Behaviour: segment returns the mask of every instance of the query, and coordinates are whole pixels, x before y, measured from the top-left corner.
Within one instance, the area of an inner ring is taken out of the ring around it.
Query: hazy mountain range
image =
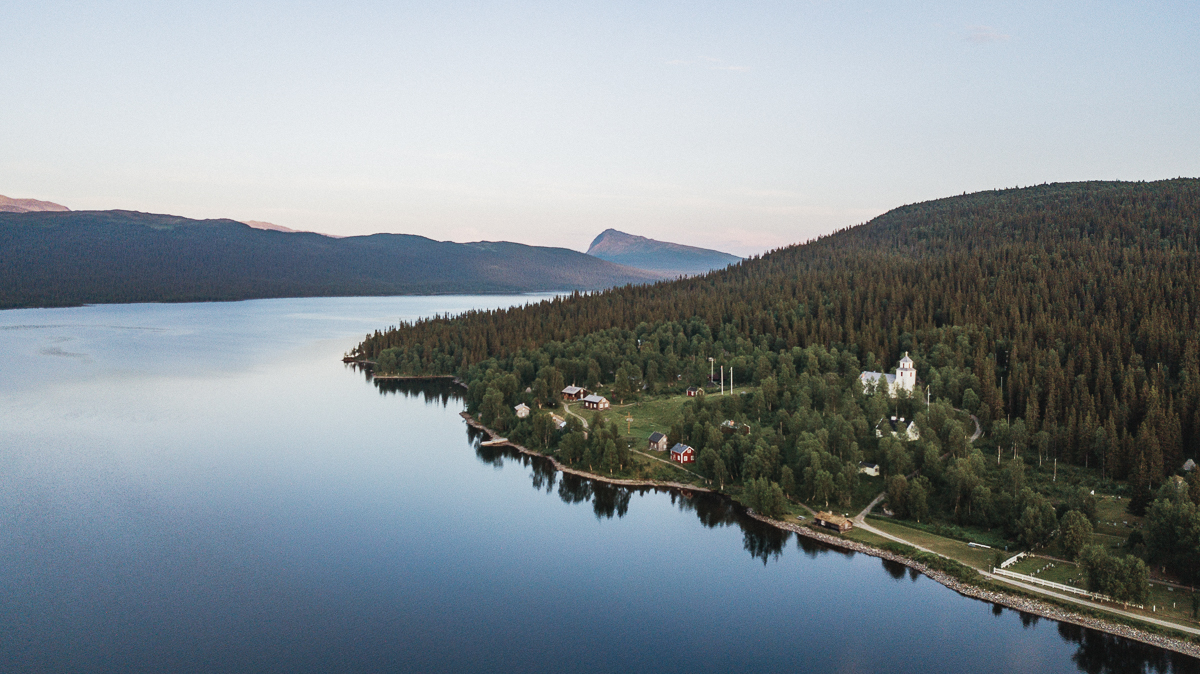
[[[444,243],[416,235],[391,234],[345,237],[301,231],[261,221],[202,220],[121,210],[78,212],[48,201],[0,197],[0,308],[76,305],[90,303],[233,300],[271,297],[520,292],[594,290],[703,273],[741,259],[728,254],[606,230],[593,242],[588,254],[566,249],[505,242]]]
[[[670,277],[698,275],[739,262],[741,258],[727,253],[685,245],[664,242],[629,234],[613,229],[607,229],[594,239],[587,254],[615,263],[662,273]]]
[[[510,293],[548,291],[591,290],[662,279],[661,274],[614,264],[576,251],[503,242],[452,243],[412,235],[388,234],[335,238],[313,233],[291,233],[258,229],[230,220],[200,220],[127,211],[0,212],[0,308],[74,305],[96,303],[209,301],[280,297],[466,293]]]

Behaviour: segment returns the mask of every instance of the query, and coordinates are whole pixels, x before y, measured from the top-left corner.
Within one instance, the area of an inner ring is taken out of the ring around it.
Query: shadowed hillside
[[[0,213],[0,308],[76,305],[86,303],[232,300],[277,297],[463,293],[503,293],[566,290],[590,290],[657,280],[661,275],[617,265],[569,249],[540,247],[505,242],[451,243],[411,235],[391,234],[338,238],[312,233],[289,233],[256,229],[231,220],[199,220],[126,211]]]

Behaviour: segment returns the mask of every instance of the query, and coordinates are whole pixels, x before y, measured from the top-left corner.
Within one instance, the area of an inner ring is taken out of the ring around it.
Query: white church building
[[[916,386],[916,371],[914,367],[914,362],[908,355],[907,351],[900,361],[895,374],[863,371],[860,375],[860,381],[865,392],[870,392],[872,387],[877,386],[882,390],[886,382],[886,390],[889,396],[894,397],[902,390],[912,393]]]

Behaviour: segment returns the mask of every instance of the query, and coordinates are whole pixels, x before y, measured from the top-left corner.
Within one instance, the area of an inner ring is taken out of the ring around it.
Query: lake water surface
[[[561,476],[523,457],[479,447],[458,415],[463,405],[450,385],[378,387],[339,360],[365,333],[416,316],[524,302],[529,298],[488,296],[269,300],[234,303],[112,306],[0,312],[0,672],[237,672],[426,671],[614,672],[645,671],[955,672],[1200,671],[1197,660],[967,599],[925,578],[867,556],[842,553],[759,525],[719,498],[690,498],[667,492],[619,489]]]

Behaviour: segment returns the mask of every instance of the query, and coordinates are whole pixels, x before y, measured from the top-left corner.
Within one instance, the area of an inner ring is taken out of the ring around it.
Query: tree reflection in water
[[[556,494],[566,504],[590,503],[597,519],[622,518],[628,513],[633,494],[661,489],[624,487],[558,472],[550,461],[524,454],[508,446],[483,447],[479,443],[486,435],[468,425],[466,434],[481,462],[498,467],[512,460],[530,469],[531,483],[536,490]],[[1082,672],[1089,674],[1117,674],[1127,672],[1173,674],[1200,674],[1200,660],[1116,636],[1066,623],[1057,623],[1058,634],[1078,648],[1072,659]],[[762,523],[746,515],[744,508],[723,495],[703,493],[691,494],[672,489],[667,491],[672,504],[682,511],[694,513],[702,525],[709,528],[739,526],[743,533],[743,547],[751,556],[764,564],[780,558],[792,533]],[[461,395],[454,385],[440,382],[386,382],[375,382],[381,393],[423,397],[427,403],[446,405],[450,399],[460,399]],[[805,536],[795,536],[798,550],[808,558],[832,552],[853,558],[855,552],[829,546]],[[922,576],[917,570],[889,560],[881,560],[883,568],[891,578],[901,582],[906,574],[914,583]],[[1042,617],[1015,610],[1023,628],[1037,627]],[[1000,617],[1012,609],[985,602],[994,616]]]
[[[366,378],[375,386],[381,395],[402,395],[406,398],[414,398],[423,399],[426,404],[438,404],[445,409],[451,401],[457,402],[464,400],[464,389],[449,379],[425,380],[384,380],[372,379],[369,374],[365,374]],[[367,367],[363,372],[370,372]]]
[[[1129,672],[1157,672],[1165,674],[1171,672],[1200,672],[1200,661],[1169,651],[1101,632],[1066,623],[1058,623],[1058,633],[1064,640],[1078,645],[1078,650],[1071,658],[1081,671],[1091,674],[1113,674]]]
[[[908,567],[900,563],[885,559],[881,559],[882,565],[886,572],[895,580],[902,581],[904,578]]]

